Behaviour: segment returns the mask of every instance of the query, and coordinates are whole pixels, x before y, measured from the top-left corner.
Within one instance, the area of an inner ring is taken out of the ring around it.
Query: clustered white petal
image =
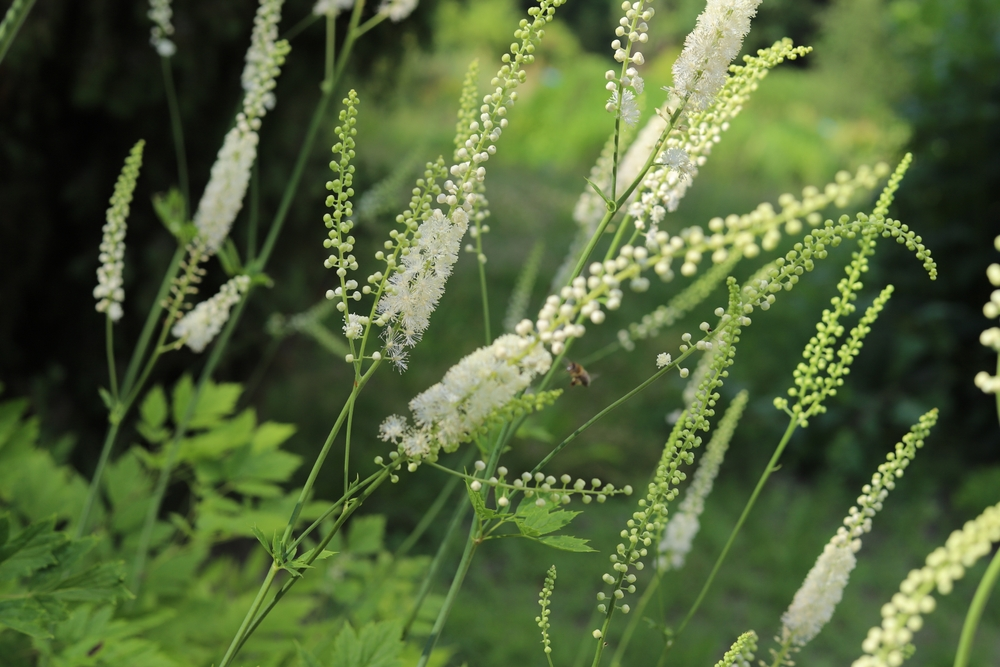
[[[356,0],[317,0],[313,8],[313,14],[320,16],[323,15],[336,17],[342,11],[350,9],[354,6]]]
[[[689,103],[695,110],[708,107],[724,84],[730,61],[740,52],[744,36],[749,32],[751,19],[756,13],[760,0],[708,0],[706,8],[698,18],[695,29],[686,37],[684,49],[673,67],[674,91],[681,97],[691,96]]]
[[[987,268],[987,278],[995,288],[991,294],[990,301],[983,306],[983,312],[986,317],[992,320],[1000,319],[1000,264],[994,263]],[[991,394],[1000,393],[1000,374],[994,376],[984,370],[975,375],[975,383],[984,393]],[[981,344],[992,349],[996,353],[1000,354],[1000,327],[994,326],[983,331],[980,336]],[[996,248],[1000,252],[1000,236],[996,236],[994,244]]]
[[[171,57],[176,51],[176,46],[169,37],[175,32],[172,23],[172,13],[171,0],[150,0],[150,9],[147,15],[154,23],[151,32],[150,42],[154,47],[159,55],[165,57]]]
[[[195,352],[202,352],[221,330],[228,319],[232,306],[236,304],[249,287],[250,278],[244,274],[230,280],[221,287],[218,293],[209,299],[200,303],[173,326],[171,333]]]
[[[98,283],[93,292],[93,296],[97,299],[96,311],[105,312],[112,321],[117,322],[123,315],[122,304],[124,300],[123,275],[126,230],[131,200],[141,164],[144,141],[140,140],[133,148],[124,165],[115,187],[106,216],[99,256],[101,264],[97,271]]]
[[[405,418],[393,414],[383,423],[379,433],[384,440],[400,441],[400,452],[410,457],[434,459],[439,450],[453,451],[463,442],[467,441],[492,413],[508,404],[517,394],[527,388],[536,376],[547,371],[551,364],[551,356],[534,338],[506,333],[489,346],[481,348],[462,359],[447,372],[442,380],[414,398],[409,404],[416,426],[407,427]]]
[[[274,104],[273,90],[289,47],[286,41],[277,41],[280,13],[283,0],[261,0],[257,13],[241,79],[245,92],[242,111],[237,116],[235,125],[227,134],[211,171],[210,179],[194,216],[194,222],[208,254],[217,252],[225,240],[242,204],[249,182],[251,169],[255,160],[261,119]]]
[[[842,526],[826,546],[795,595],[789,608],[782,616],[783,626],[781,640],[784,645],[802,647],[814,638],[831,618],[856,563],[855,553],[861,548],[861,537],[871,530],[872,519],[881,508],[897,478],[901,477],[936,421],[937,409],[924,414],[878,468],[870,483],[864,486],[857,505],[851,508]]]
[[[402,21],[412,13],[418,4],[418,0],[383,0],[379,7],[379,13],[387,16],[391,21],[396,22]]]
[[[828,543],[796,593],[789,608],[782,616],[785,636],[796,646],[803,646],[813,639],[830,619],[837,605],[840,601],[850,575],[856,564],[856,558],[854,552],[849,545],[836,545]]]
[[[935,589],[944,596],[952,591],[954,581],[958,579],[982,557],[989,554],[994,543],[1000,541],[1000,504],[988,508],[976,519],[965,524],[961,530],[954,531],[943,546],[936,549],[927,557],[925,567],[911,570],[898,591],[881,610],[883,620],[879,626],[872,627],[862,645],[865,654],[852,663],[852,667],[897,667],[903,663],[914,635],[922,626],[922,615],[930,613],[936,608],[936,601],[931,594]]]
[[[397,272],[390,278],[388,287],[378,303],[377,311],[383,323],[393,322],[394,326],[387,330],[387,348],[391,359],[403,347],[413,347],[429,324],[429,319],[444,292],[446,283],[458,258],[462,238],[468,227],[469,220],[465,209],[457,208],[449,219],[440,209],[435,209],[419,227],[417,233],[419,237],[402,257]]]

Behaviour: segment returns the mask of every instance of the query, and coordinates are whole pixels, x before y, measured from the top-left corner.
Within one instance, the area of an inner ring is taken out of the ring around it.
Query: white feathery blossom
[[[325,15],[335,17],[341,12],[352,8],[355,4],[355,0],[318,0],[313,7],[313,14],[320,16]]]
[[[781,643],[786,652],[790,646],[802,647],[814,638],[831,618],[856,563],[855,553],[861,549],[861,537],[871,530],[872,518],[881,509],[890,490],[894,488],[896,479],[901,476],[937,420],[937,409],[925,413],[888,455],[886,462],[880,465],[870,484],[864,486],[855,506],[851,508],[841,527],[826,546],[795,595],[789,608],[782,616]]]
[[[282,0],[261,0],[254,22],[254,26],[241,79],[245,92],[242,111],[237,116],[235,125],[227,134],[211,171],[210,179],[194,216],[194,222],[208,254],[217,252],[225,240],[234,221],[241,208],[249,182],[251,169],[255,160],[261,119],[274,104],[273,90],[289,47],[286,40],[277,41]]]
[[[144,141],[141,140],[135,144],[126,160],[115,186],[106,215],[99,257],[101,264],[97,271],[98,284],[92,293],[98,301],[95,309],[99,312],[105,312],[112,322],[117,322],[123,315],[122,304],[124,300],[123,279],[125,240],[130,205],[141,165]]]
[[[784,39],[765,49],[760,50],[745,65],[733,66],[731,75],[710,107],[688,114],[686,126],[672,130],[663,146],[664,151],[657,161],[659,164],[649,170],[628,209],[637,229],[649,231],[651,250],[656,244],[653,240],[665,213],[675,211],[699,170],[706,162],[713,148],[738,114],[769,70],[786,59],[795,59],[809,52],[808,48],[793,46],[791,40]],[[660,112],[668,115],[681,104],[682,100],[675,93]]]
[[[356,339],[362,336],[365,327],[368,323],[368,317],[362,316],[354,313],[350,313],[345,316],[345,323],[343,330],[346,338],[350,340]]]
[[[176,323],[171,330],[172,334],[195,352],[201,353],[221,330],[228,319],[232,306],[236,304],[247,290],[250,284],[250,278],[244,274],[231,279],[221,287],[218,293],[209,299],[200,303]]]
[[[418,0],[383,0],[379,7],[379,13],[385,15],[393,22],[399,22],[408,17],[415,9],[418,4]]]
[[[992,263],[987,270],[987,277],[993,287],[997,288],[991,294],[990,301],[983,306],[983,314],[992,321],[1000,317],[1000,264]],[[985,371],[980,371],[975,377],[975,385],[985,393],[990,394],[1000,394],[1000,374],[995,376]],[[991,348],[995,353],[1000,354],[1000,327],[994,326],[983,331],[980,336],[981,345]],[[994,239],[994,246],[1000,252],[1000,235]]]
[[[397,325],[391,330],[387,329],[387,342],[390,347],[400,346],[413,347],[429,324],[429,319],[444,292],[446,282],[458,257],[462,238],[467,230],[469,221],[466,211],[457,207],[450,219],[439,209],[435,209],[427,219],[420,224],[417,233],[419,237],[402,257],[399,267],[389,280],[389,285],[378,303],[377,311],[383,324],[392,321]],[[396,341],[395,332],[402,335],[401,341]]]
[[[626,89],[621,93],[621,102],[619,105],[619,94],[617,89],[612,92],[606,107],[613,109],[617,109],[620,118],[629,126],[634,126],[638,121],[640,113],[633,91]]]
[[[662,571],[682,568],[700,527],[699,516],[703,512],[705,500],[711,491],[733,434],[747,402],[748,393],[743,391],[738,394],[724,415],[710,441],[681,503],[676,513],[669,519],[659,546],[658,568]],[[701,380],[693,378],[688,385],[701,385]],[[707,354],[703,356],[710,359],[713,355]],[[688,401],[689,408],[694,401]]]
[[[165,57],[171,57],[176,51],[176,46],[169,37],[175,32],[172,23],[172,13],[171,0],[150,0],[150,8],[147,14],[154,24],[151,30],[150,42],[154,47],[159,55]]]
[[[400,452],[410,457],[435,459],[440,448],[449,453],[469,439],[491,414],[507,405],[520,392],[527,388],[536,376],[546,372],[551,364],[551,354],[532,338],[506,333],[489,346],[478,349],[449,369],[442,380],[414,398],[409,405],[416,425],[410,428],[403,417],[392,415],[383,423],[379,433],[384,440],[399,441]]]
[[[783,637],[796,646],[803,646],[813,639],[831,618],[836,607],[840,601],[850,575],[856,564],[856,558],[850,544],[840,544],[828,543],[796,593],[789,608],[782,617],[783,628]]]
[[[654,114],[639,133],[634,141],[629,147],[621,159],[618,168],[618,196],[636,179],[655,148],[660,137],[666,127],[666,121],[658,114]]]
[[[749,31],[751,18],[755,16],[760,0],[708,0],[706,8],[698,18],[695,29],[686,37],[684,49],[673,66],[674,90],[681,98],[690,96],[689,104],[695,109],[703,109],[710,105],[725,82],[729,64],[739,52],[744,38]]]

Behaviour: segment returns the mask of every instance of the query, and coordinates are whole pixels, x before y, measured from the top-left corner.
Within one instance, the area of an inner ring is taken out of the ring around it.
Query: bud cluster
[[[621,74],[609,69],[605,74],[606,88],[612,94],[605,107],[607,111],[631,126],[636,124],[640,113],[635,97],[643,92],[644,83],[636,68],[644,64],[644,55],[634,48],[648,41],[648,24],[655,12],[652,7],[647,7],[646,0],[625,1],[620,5],[625,14],[619,21],[619,26],[615,29],[616,39],[611,42],[615,60],[623,65]]]
[[[966,570],[982,557],[989,554],[994,543],[1000,541],[1000,503],[988,508],[977,518],[951,534],[944,546],[937,548],[927,557],[924,567],[912,570],[900,586],[900,590],[881,608],[882,624],[870,629],[862,645],[865,655],[854,661],[851,667],[897,667],[903,663],[914,633],[922,629],[922,615],[932,613],[937,603],[931,594],[935,587],[942,596],[951,593],[954,581],[962,577]]]
[[[350,199],[354,195],[353,182],[355,166],[349,163],[355,156],[355,144],[358,96],[353,88],[343,100],[344,107],[339,116],[340,123],[334,131],[339,140],[332,148],[332,152],[340,155],[339,160],[331,161],[329,165],[335,177],[326,183],[326,189],[333,193],[326,198],[326,205],[333,210],[323,216],[324,224],[330,231],[323,243],[324,247],[336,250],[323,262],[326,269],[335,269],[341,286],[326,292],[326,299],[337,300],[336,308],[345,315],[345,322],[349,308],[349,299],[359,301],[363,293],[358,290],[357,281],[346,279],[347,272],[357,270],[359,264],[352,253],[356,240],[350,233],[353,227],[353,205]]]
[[[1000,394],[1000,373],[994,376],[985,371],[980,371],[975,377],[975,383],[985,394]],[[980,336],[981,344],[992,349],[996,353],[1000,354],[1000,327],[994,326],[983,331]],[[986,317],[992,320],[1000,319],[1000,289],[994,289],[988,302],[983,307],[983,312]],[[1000,288],[1000,264],[992,263],[987,270],[987,277],[993,287]],[[994,246],[1000,252],[1000,235],[994,239]]]

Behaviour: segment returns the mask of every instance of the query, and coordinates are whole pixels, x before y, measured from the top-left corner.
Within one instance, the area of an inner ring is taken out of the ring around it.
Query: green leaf
[[[56,563],[56,559],[53,552],[68,540],[64,534],[54,532],[54,519],[29,525],[0,549],[0,581],[9,580],[29,575],[35,571]]]
[[[114,404],[114,400],[110,392],[102,387],[99,387],[98,390],[99,395],[103,403],[108,410],[112,410]]]
[[[141,417],[145,423],[154,428],[162,427],[165,423],[168,415],[168,407],[165,393],[160,385],[156,385],[152,389],[148,391],[139,409]]]
[[[497,512],[487,507],[485,501],[480,493],[472,490],[467,479],[466,482],[467,491],[472,505],[477,516],[483,521],[488,521],[500,516]]]
[[[211,429],[203,433],[184,440],[181,445],[180,454],[180,460],[191,462],[210,460],[219,460],[234,450],[250,442],[256,425],[256,416],[253,410],[249,409],[232,419],[214,423]]]
[[[521,533],[527,536],[534,537],[547,534],[558,530],[571,522],[581,512],[573,512],[553,509],[558,506],[551,503],[546,503],[542,506],[538,506],[533,499],[526,499],[520,503],[514,518]]]
[[[11,436],[18,427],[22,417],[28,406],[28,401],[25,399],[17,399],[0,403],[0,449],[1,451]]]
[[[133,597],[124,585],[125,575],[124,562],[118,562],[98,564],[70,577],[61,580],[56,588],[47,593],[53,598],[64,601],[90,602],[111,601]]]
[[[253,524],[250,528],[251,532],[261,544],[267,552],[273,558],[272,546],[262,531],[258,528],[256,524]]]
[[[538,538],[530,538],[548,546],[565,551],[576,552],[594,552],[595,550],[588,545],[588,540],[567,535],[559,535],[555,536],[546,536]]]
[[[49,639],[53,637],[48,628],[50,624],[45,608],[36,600],[29,598],[8,600],[0,600],[0,625],[4,625],[16,631],[41,639]]]
[[[296,640],[294,643],[298,657],[302,667],[323,667],[317,658],[311,653],[299,644]]]
[[[329,667],[397,667],[401,664],[400,655],[404,645],[401,639],[401,625],[395,621],[369,623],[356,633],[350,624],[346,624],[335,640]]]
[[[227,383],[217,384],[209,380],[204,385],[189,424],[190,428],[210,428],[217,425],[226,417],[232,414],[242,390],[242,386],[235,383]],[[195,389],[192,379],[189,375],[184,375],[174,387],[172,408],[174,423],[179,424],[184,418]]]
[[[295,433],[296,427],[291,424],[285,424],[269,421],[260,424],[253,436],[252,441],[252,449],[255,453],[259,453],[269,450],[273,450],[283,443]]]
[[[183,195],[175,186],[165,194],[161,193],[155,194],[152,199],[153,207],[158,217],[170,233],[178,239],[183,239],[183,229],[186,221],[184,214],[185,207]]]
[[[368,515],[354,518],[349,527],[347,542],[350,553],[362,555],[379,553],[383,548],[383,541],[386,519],[381,515]]]
[[[9,517],[5,514],[0,517],[0,549],[1,551],[8,541],[10,530],[10,524]]]
[[[244,273],[238,250],[231,237],[228,237],[225,243],[217,254],[217,256],[227,276],[232,277]]]

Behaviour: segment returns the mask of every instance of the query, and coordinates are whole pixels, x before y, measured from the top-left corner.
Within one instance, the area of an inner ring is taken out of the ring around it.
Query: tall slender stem
[[[726,542],[698,596],[675,633],[675,638],[683,631],[694,615],[705,597],[713,581],[764,486],[770,476],[777,468],[777,462],[799,424],[797,418],[792,418],[766,467],[760,477],[736,524],[732,530]],[[671,644],[667,644],[664,649],[659,662],[663,663]]]
[[[646,607],[657,589],[662,578],[662,573],[658,568],[653,578],[640,598],[633,613],[634,613],[621,638],[612,657],[611,667],[620,667],[623,658],[626,650],[641,620]]]
[[[462,557],[446,597],[419,659],[417,667],[425,667],[445,625],[451,609],[467,574],[474,554],[479,543],[479,532],[481,528],[478,520],[474,520],[463,553]]]
[[[967,667],[976,631],[986,604],[992,591],[1000,577],[1000,549],[998,549],[978,586],[964,622],[955,658],[954,667]]]
[[[213,347],[189,401],[180,423],[176,424],[173,438],[167,448],[167,456],[158,478],[140,536],[131,574],[131,590],[137,594],[140,588],[153,531],[168,484],[179,454],[180,446],[194,413],[204,387],[211,377],[234,330],[251,292],[249,290],[247,295],[236,305],[219,338]]]
[[[463,495],[457,504],[449,525],[419,589],[413,606],[404,624],[402,636],[405,639],[417,617],[440,567],[452,537],[463,520],[470,506],[467,495]],[[451,477],[454,482],[458,481],[458,477]]]
[[[83,509],[74,531],[74,537],[78,539],[83,536],[86,532],[90,516],[99,494],[100,480],[114,444],[120,425],[120,420],[111,420],[97,465],[88,492]]]
[[[695,346],[690,347],[669,364],[660,369],[636,387],[604,408],[579,427],[561,442],[532,469],[531,473],[533,474],[539,471],[564,448],[573,440],[595,423],[640,392],[665,374],[676,367],[696,350]]]
[[[172,283],[177,273],[178,268],[186,253],[186,247],[179,243],[162,280],[161,284],[148,313],[144,326],[130,360],[121,388],[124,395],[132,394],[133,384],[139,371],[147,349],[154,332]]]
[[[489,346],[492,342],[487,284],[484,263],[481,258],[486,257],[482,254],[481,249],[477,256],[477,262],[480,281],[484,325],[486,345]],[[481,246],[481,234],[476,238]]]
[[[350,461],[351,439],[355,401],[351,401],[349,406],[347,420],[347,426],[345,434],[344,467],[344,492],[347,493],[350,483]]]
[[[0,61],[2,61],[21,26],[34,4],[35,0],[14,0],[0,24]]]
[[[243,637],[254,617],[257,613],[279,569],[276,563],[272,563],[267,575],[258,592],[239,629],[234,637],[221,662],[220,665],[227,665],[238,649],[239,639]]]
[[[183,214],[185,221],[191,208],[188,172],[182,122],[172,72],[171,57],[161,56],[161,66],[170,115],[172,132],[178,172],[178,177],[184,203]]]
[[[111,395],[116,402],[119,402],[118,384],[113,345],[113,322],[110,316],[105,316],[106,328],[106,346],[105,344],[109,376]]]

